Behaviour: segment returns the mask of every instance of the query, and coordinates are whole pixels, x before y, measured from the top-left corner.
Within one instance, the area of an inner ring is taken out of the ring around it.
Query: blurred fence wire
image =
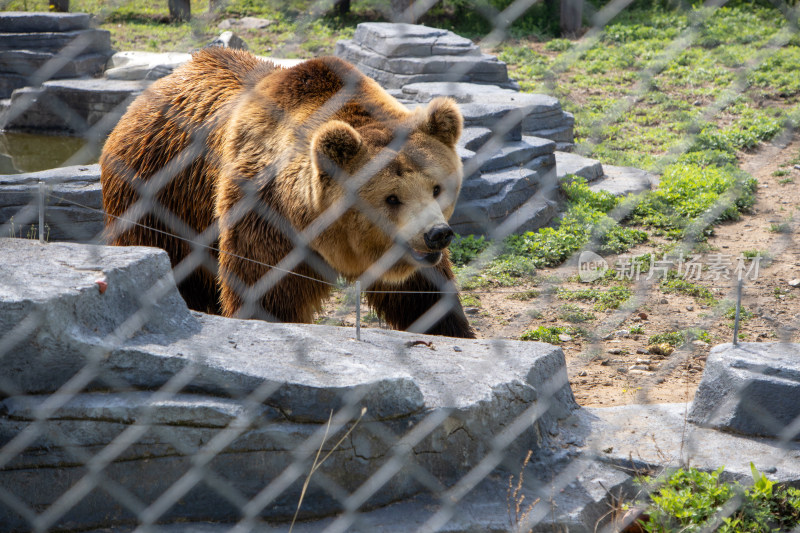
[[[402,162],[424,172],[432,165],[419,152],[413,153],[422,113],[389,122],[388,138],[356,166],[330,149],[315,163],[337,187],[313,200],[323,207],[299,227],[290,218],[297,214],[263,200],[270,181],[308,151],[317,132],[364,96],[359,74],[340,74],[341,89],[294,125],[297,145],[265,148],[277,154],[268,169],[258,169],[237,182],[223,213],[199,222],[166,199],[204,171],[220,172],[220,143],[213,129],[173,115],[162,122],[163,132],[140,131],[141,137],[173,136],[173,156],[156,168],[130,168],[130,161],[115,161],[129,200],[117,213],[103,210],[98,176],[85,163],[152,79],[129,82],[95,105],[53,87],[68,87],[70,64],[105,53],[104,35],[79,20],[73,30],[54,27],[48,32],[65,42],[51,54],[26,48],[26,36],[44,32],[0,25],[0,61],[18,72],[1,75],[0,90],[8,90],[1,117],[5,127],[39,121],[80,137],[88,144],[67,161],[68,169],[46,175],[0,176],[0,531],[624,531],[638,515],[624,512],[623,501],[642,500],[658,483],[634,486],[631,475],[652,475],[680,466],[719,467],[733,444],[708,449],[712,429],[689,428],[689,404],[660,405],[652,392],[671,379],[689,389],[698,381],[688,375],[708,356],[704,334],[731,312],[725,305],[709,305],[689,326],[678,309],[666,321],[681,339],[664,337],[648,353],[661,359],[637,363],[627,377],[633,406],[606,415],[576,405],[569,383],[578,384],[592,364],[613,365],[607,341],[627,336],[631,318],[672,279],[685,290],[701,291],[678,274],[715,275],[714,302],[736,301],[731,336],[714,340],[738,344],[741,323],[754,315],[772,328],[777,342],[766,351],[785,362],[798,354],[792,341],[798,316],[775,316],[765,309],[759,272],[799,265],[791,220],[768,250],[698,262],[709,228],[754,191],[748,177],[739,174],[732,187],[686,223],[686,230],[662,256],[598,255],[609,223],[629,220],[648,193],[623,198],[599,218],[581,220],[585,242],[550,274],[572,275],[520,279],[516,283],[479,284],[482,274],[507,255],[505,239],[531,229],[538,212],[554,226],[567,207],[562,181],[557,179],[554,148],[572,149],[562,138],[547,141],[548,151],[518,165],[535,181],[514,209],[516,215],[490,217],[461,210],[461,226],[488,237],[454,276],[447,257],[435,267],[418,267],[454,237],[433,235],[447,199],[432,200],[399,226],[364,198],[377,176],[389,176]],[[760,468],[780,480],[800,484],[800,416],[750,402],[757,377],[745,377],[708,409],[707,421],[735,404],[760,424],[758,434],[774,436],[773,443],[736,436]],[[699,40],[705,24],[726,4],[710,0],[636,74],[633,88],[588,129],[595,134],[659,91],[656,78]],[[605,290],[613,279],[629,282],[591,327],[552,328],[543,313],[580,289],[571,289],[587,258],[603,268],[585,286]],[[475,150],[458,146],[464,160],[464,191],[492,160],[536,136],[525,130],[530,110],[501,108]],[[699,123],[709,122],[750,88],[750,75],[797,35],[797,7],[775,0],[786,25],[737,68],[729,86],[702,106]],[[502,337],[484,324],[477,341],[449,338],[471,336],[480,312],[471,297],[515,297],[522,312],[507,320],[520,329],[531,323],[532,340],[569,343],[573,336],[582,336],[582,350],[573,352]],[[550,90],[557,95],[558,76],[584,60],[633,1],[611,0],[584,18],[591,19],[587,31],[551,65]],[[358,220],[341,242],[381,237],[370,266],[347,272],[333,264],[320,245],[344,220]],[[475,1],[474,9],[492,29],[474,40],[486,52],[508,43],[511,26],[538,2],[514,0],[500,9]],[[313,22],[331,8],[330,0],[307,6],[297,23],[296,43],[314,38]],[[254,239],[259,228],[286,250],[273,262],[247,244],[232,249],[230,241]],[[455,58],[438,73],[444,82],[474,81],[479,63]],[[416,22],[439,3],[432,1],[393,3],[397,21]],[[169,268],[162,256],[127,254],[101,244],[159,244],[172,254]],[[751,371],[769,373],[770,360],[749,343],[739,343]],[[418,272],[411,282],[384,281],[412,254]],[[689,132],[664,160],[686,155],[704,130]],[[427,109],[414,93],[391,86],[389,92],[411,108]],[[210,108],[205,124],[231,120],[232,103]],[[95,292],[114,294],[122,304],[98,303],[86,295],[86,277]],[[334,320],[347,327],[308,328],[273,323]],[[398,47],[418,40],[413,26],[399,26]],[[580,139],[580,151],[592,152],[602,141],[598,134]],[[718,523],[737,514],[738,505],[722,506],[712,519]],[[797,392],[796,377],[775,385],[777,395]],[[104,6],[91,26],[96,28],[123,0]],[[193,310],[237,319],[188,312],[177,302],[177,284]],[[774,137],[787,144],[795,133],[791,120]],[[456,96],[460,104],[482,104],[483,93]],[[214,205],[214,191],[181,201]],[[225,299],[236,303],[220,307],[216,280],[224,282]],[[464,131],[488,124],[473,124],[467,112]]]

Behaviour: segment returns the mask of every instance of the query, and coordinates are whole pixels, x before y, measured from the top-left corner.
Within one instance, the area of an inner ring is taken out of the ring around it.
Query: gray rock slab
[[[469,71],[465,72],[461,69],[451,69],[445,72],[437,73],[401,74],[393,72],[361,63],[355,63],[356,67],[363,73],[377,82],[386,89],[398,89],[410,83],[438,81],[463,81],[508,86],[512,84],[504,73],[502,68],[493,70],[489,72],[477,71]],[[343,41],[338,41],[337,46],[337,56],[347,59],[339,52]]]
[[[16,90],[12,95],[10,105],[0,119],[0,127],[8,130],[57,132],[83,134],[93,127],[99,137],[111,131],[134,98],[140,94],[150,82],[145,80],[139,81],[129,81],[98,79],[51,80],[44,83],[41,88],[35,89],[28,87]]]
[[[211,47],[216,47],[247,50],[248,46],[244,40],[233,32],[231,31],[224,31],[215,39],[206,45],[204,48]]]
[[[537,125],[533,123],[530,127],[525,128],[525,132],[534,135],[550,139],[558,143],[571,144],[574,142],[573,124],[567,123],[567,124],[556,127],[540,129],[535,129]]]
[[[96,344],[110,350],[101,364],[103,370],[134,386],[147,389],[162,386],[176,371],[190,364],[194,369],[193,389],[212,394],[231,394],[231,390],[251,390],[266,383],[275,383],[274,404],[299,419],[327,421],[326,405],[335,406],[336,398],[324,398],[332,392],[367,386],[375,392],[372,417],[383,418],[444,406],[462,408],[495,397],[494,385],[516,380],[540,384],[529,363],[555,364],[561,350],[542,344],[512,342],[514,352],[484,360],[498,345],[484,341],[468,341],[459,352],[452,351],[453,340],[440,337],[427,337],[441,348],[412,348],[398,361],[396,353],[412,335],[386,330],[369,330],[366,342],[356,342],[350,329],[234,320],[188,312],[173,285],[166,253],[152,249],[93,246],[64,243],[41,244],[23,239],[0,240],[5,257],[0,297],[3,306],[2,321],[8,327],[35,313],[52,314],[57,321],[43,323],[41,335],[60,335],[59,342],[75,347]],[[5,375],[23,391],[39,394],[56,390],[68,377],[58,365],[25,365]],[[124,341],[117,330],[129,323],[128,313],[137,311],[148,289],[164,293],[140,328],[132,328]],[[70,354],[54,347],[52,352],[39,348],[39,358],[67,363]],[[26,347],[24,341],[10,357],[14,360],[37,351],[38,342]],[[34,273],[19,265],[35,264],[35,274],[43,281],[33,286],[23,280]],[[109,290],[100,295],[95,280],[106,277]],[[65,322],[75,324],[71,331],[57,332],[52,330]],[[85,363],[83,354],[72,363],[73,367]],[[284,353],[280,358],[253,355]],[[316,414],[302,403],[316,405]],[[447,365],[442,367],[440,354],[446,357]]]
[[[69,78],[91,76],[103,72],[108,56],[104,53],[81,54],[73,58],[62,58],[55,53],[25,50],[6,50],[0,52],[0,72],[12,73],[24,76],[30,76],[38,72],[40,77],[44,80],[50,79]],[[45,71],[39,72],[43,67]],[[28,83],[34,83],[33,79]]]
[[[23,33],[18,30],[13,33],[0,33],[0,50],[32,50],[54,52],[58,52],[69,45],[78,49],[78,53],[102,53],[110,51],[110,33],[106,30],[86,29],[73,31],[57,32]]]
[[[559,181],[569,175],[575,175],[585,178],[587,182],[592,182],[603,176],[603,166],[600,161],[568,152],[556,151],[555,154]]]
[[[509,473],[499,473],[480,483],[462,499],[448,509],[437,498],[421,495],[377,509],[348,516],[341,516],[310,521],[298,521],[291,530],[297,533],[317,533],[321,531],[347,531],[353,533],[405,533],[411,531],[424,531],[434,517],[438,518],[436,531],[447,533],[473,533],[477,532],[512,533],[523,530],[509,519],[507,495]],[[633,484],[630,477],[618,470],[599,463],[580,460],[575,469],[578,479],[566,486],[553,490],[552,486],[542,488],[543,472],[530,465],[525,472],[525,479],[534,481],[524,483],[521,491],[526,503],[540,499],[540,503],[535,505],[524,530],[539,533],[551,533],[555,531],[568,531],[572,533],[595,533],[595,525],[609,509],[608,492],[615,494],[633,494]],[[153,533],[223,533],[230,530],[231,524],[195,523],[152,525]],[[252,533],[287,533],[291,527],[287,524],[265,523],[252,524]],[[128,533],[136,529],[132,526],[105,529],[101,533]]]
[[[108,61],[108,68],[104,74],[106,78],[117,80],[131,80],[154,79],[169,74],[173,70],[191,59],[191,54],[185,53],[156,53],[133,51],[122,51],[114,54]]]
[[[800,345],[788,343],[742,343],[738,345],[726,344],[714,347],[709,355],[704,373],[691,407],[690,420],[700,425],[741,434],[776,437],[786,440],[800,440]]]
[[[102,200],[99,164],[92,165],[65,167],[38,172],[8,175],[0,175],[0,224],[11,231],[13,216],[14,234],[18,235],[19,228],[23,228],[23,235],[31,224],[38,228],[38,213],[39,181],[45,182],[47,189],[47,194],[45,202],[45,235],[49,241],[73,241],[88,242],[96,239],[103,229]]]
[[[152,393],[139,391],[112,393],[88,393],[66,396],[60,407],[48,416],[48,420],[81,420],[111,422],[129,424],[145,419],[151,424],[222,428],[227,426],[239,417],[244,415],[248,410],[242,403],[231,399],[184,394],[175,394],[166,399],[154,399]],[[36,420],[47,401],[59,395],[36,395],[32,396],[16,396],[0,401],[0,414],[18,420]],[[250,406],[250,411],[247,415],[260,421],[282,419],[278,410],[263,405]]]
[[[354,64],[367,66],[400,75],[431,74],[438,74],[447,73],[460,76],[483,74],[487,76],[507,77],[507,66],[489,54],[458,56],[445,56],[433,55],[421,57],[408,57],[404,56],[388,58],[372,51],[360,48],[350,41],[340,41],[337,45],[337,56],[342,58]]]
[[[381,55],[388,57],[404,56],[409,57],[423,57],[433,55],[461,55],[474,52],[477,48],[470,40],[446,30],[419,25],[396,23],[361,23],[357,26],[353,41],[357,44]]]
[[[439,96],[448,96],[460,103],[471,103],[477,101],[481,102],[490,95],[495,98],[510,97],[521,93],[497,86],[476,84],[460,82],[429,82],[408,84],[402,88],[402,93],[409,99],[420,102],[427,102]]]
[[[527,186],[520,186],[520,179],[529,169],[521,169],[508,170],[500,174],[510,173],[509,180],[495,195],[481,197],[476,191],[470,191],[467,184],[472,178],[464,183],[469,193],[476,192],[476,197],[468,199],[462,195],[449,222],[456,232],[460,234],[492,235],[496,234],[505,235],[519,231],[530,231],[546,225],[556,214],[557,208],[555,184],[556,183],[554,162],[551,158],[550,164],[532,172],[522,183]],[[483,191],[489,189],[489,184],[476,182],[474,187]]]
[[[610,165],[603,165],[604,176],[589,185],[590,189],[594,191],[606,191],[616,196],[624,196],[630,194],[636,194],[656,188],[659,180],[656,175],[649,172],[631,167],[621,167]]]
[[[599,459],[630,468],[632,458],[638,463],[637,467],[647,466],[655,468],[671,465],[676,467],[689,464],[702,470],[711,471],[723,466],[729,478],[743,482],[752,481],[750,461],[772,480],[795,484],[800,483],[800,442],[783,442],[777,439],[737,436],[687,423],[689,404],[657,404],[653,405],[633,405],[605,408],[586,408],[586,412],[596,418],[591,423],[591,432],[587,439],[587,447],[596,451]]]
[[[374,329],[363,330],[360,343],[351,329],[230,319],[189,312],[175,288],[167,253],[152,248],[92,246],[0,238],[0,330],[13,333],[3,342],[4,388],[18,393],[6,395],[0,416],[0,440],[8,442],[21,432],[35,431],[28,443],[39,447],[1,460],[0,485],[33,508],[47,508],[86,475],[87,453],[112,442],[117,450],[103,470],[104,476],[135,494],[146,505],[152,504],[195,463],[194,454],[213,445],[216,454],[206,465],[249,500],[270,483],[284,483],[260,515],[270,519],[286,519],[293,514],[311,458],[331,412],[345,411],[345,423],[366,406],[366,418],[320,472],[350,494],[355,491],[390,458],[410,455],[441,484],[452,484],[501,444],[506,458],[520,461],[528,448],[547,456],[558,422],[576,407],[568,383],[562,350],[546,344],[452,339]],[[109,526],[135,518],[107,489],[92,489],[57,522],[61,529]],[[199,478],[196,484],[160,518],[164,520],[235,520],[240,510]],[[412,469],[401,469],[362,504],[368,508],[409,497],[423,488]],[[305,517],[327,515],[342,509],[340,503],[321,487],[311,484]],[[0,520],[11,532],[30,529],[26,519],[0,504]],[[89,369],[79,396],[52,396],[53,392]],[[183,394],[162,398],[143,392],[171,386],[179,378]],[[141,426],[138,411],[151,405],[158,423]],[[26,419],[50,417],[44,428],[27,430]],[[399,434],[422,432],[405,446],[396,446]],[[243,421],[238,404],[257,413]],[[97,286],[99,278],[107,283],[104,293]],[[412,345],[419,339],[431,345]]]
[[[29,32],[64,32],[85,29],[89,28],[90,20],[89,14],[83,13],[52,13],[8,11],[0,13],[0,32],[8,33]]]
[[[469,176],[478,170],[485,173],[508,168],[518,168],[526,167],[537,169],[554,164],[552,155],[556,144],[551,141],[528,136],[527,140],[504,142],[500,142],[496,139],[483,145],[465,165],[464,170],[465,175]],[[539,160],[543,157],[547,158]]]
[[[480,127],[467,127],[463,129],[458,145],[474,152],[477,150],[493,136],[491,129]]]
[[[7,99],[12,95],[14,91],[20,88],[25,87],[28,82],[28,77],[26,76],[4,73],[0,78],[0,98]],[[1,119],[4,109],[10,105],[10,101],[4,103],[3,107],[0,110],[0,119]]]

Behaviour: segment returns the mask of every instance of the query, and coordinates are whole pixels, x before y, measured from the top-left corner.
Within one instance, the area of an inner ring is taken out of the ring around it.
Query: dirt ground
[[[464,292],[469,295],[467,313],[480,338],[495,339],[518,339],[524,331],[542,326],[575,326],[587,331],[589,335],[568,335],[560,344],[565,353],[570,381],[578,403],[584,406],[611,406],[635,403],[690,402],[699,383],[708,353],[714,345],[731,342],[733,338],[733,321],[716,308],[705,305],[691,296],[662,292],[658,286],[658,268],[650,281],[645,273],[631,285],[635,297],[618,309],[599,313],[591,302],[567,302],[556,297],[556,289],[583,289],[588,287],[577,278],[577,265],[567,263],[559,267],[537,271],[536,284]],[[792,218],[800,207],[800,169],[793,160],[800,154],[800,138],[796,137],[790,142],[767,144],[742,157],[742,168],[758,179],[757,201],[753,209],[737,221],[720,224],[694,261],[707,267],[693,281],[711,290],[717,300],[735,302],[737,281],[733,270],[740,253],[755,250],[766,253],[757,274],[752,270],[745,277],[741,306],[749,313],[740,325],[740,339],[744,342],[798,341],[797,328],[800,323],[800,288],[791,287],[790,281],[800,278],[800,247],[797,242],[800,214]],[[709,344],[697,339],[667,355],[648,352],[648,340],[651,335],[697,327],[709,332]],[[355,320],[353,298],[340,293],[332,297],[318,321],[351,327]],[[596,316],[577,324],[562,320],[564,303],[569,303]],[[654,239],[627,252],[626,257],[655,252],[667,242]],[[721,258],[731,261],[730,279],[724,279],[724,272],[715,280],[714,268],[707,268]],[[374,314],[364,307],[362,327],[381,327]],[[537,296],[520,301],[520,294],[533,288]],[[617,257],[605,257],[609,265],[615,265]],[[786,174],[779,176],[773,175],[778,169]],[[752,267],[752,261],[745,261],[746,268]]]

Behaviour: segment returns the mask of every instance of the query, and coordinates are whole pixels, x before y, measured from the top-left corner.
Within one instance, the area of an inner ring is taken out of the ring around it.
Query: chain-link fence
[[[772,76],[793,75],[788,49],[798,47],[797,7],[777,2],[772,8],[781,26],[731,47],[723,78],[705,77],[716,65],[691,63],[691,51],[727,43],[707,30],[725,2],[679,10],[687,24],[668,31],[669,43],[650,42],[644,58],[610,66],[627,89],[586,124],[582,110],[595,105],[591,89],[572,100],[558,88],[581,64],[633,39],[623,23],[635,7],[630,1],[562,6],[562,27],[571,29],[580,7],[589,29],[578,39],[522,44],[516,26],[537,2],[520,0],[509,3],[376,5],[396,20],[417,22],[438,9],[478,17],[484,34],[471,40],[429,26],[364,22],[335,46],[338,57],[272,64],[224,46],[230,35],[188,57],[156,58],[99,79],[110,52],[108,34],[96,29],[121,2],[94,16],[4,14],[0,19],[2,122],[7,131],[59,131],[87,141],[60,170],[1,176],[0,279],[0,529],[10,531],[552,531],[635,531],[647,498],[664,480],[633,481],[680,467],[727,468],[724,479],[747,481],[753,467],[782,483],[800,485],[800,390],[798,372],[795,233],[796,91],[754,93],[766,64],[781,56]],[[619,125],[647,114],[648,106],[685,112],[687,125],[644,171],[603,161],[608,145],[634,133]],[[310,41],[330,3],[314,3],[295,20],[293,43]],[[707,531],[743,517],[744,492],[735,492],[708,516]],[[667,83],[677,67],[692,69],[697,85],[682,93]],[[538,88],[562,99],[536,94],[525,79],[532,64]],[[750,105],[772,110],[769,117],[730,109]],[[586,80],[609,84],[608,71],[589,71]],[[791,511],[778,530],[800,531]],[[105,144],[99,168],[87,162]]]

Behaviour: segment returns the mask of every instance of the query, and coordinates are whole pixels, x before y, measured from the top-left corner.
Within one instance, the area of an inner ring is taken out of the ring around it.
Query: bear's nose
[[[453,230],[447,224],[441,224],[435,226],[424,234],[424,239],[427,246],[433,250],[441,250],[447,247],[451,242],[454,236]]]

